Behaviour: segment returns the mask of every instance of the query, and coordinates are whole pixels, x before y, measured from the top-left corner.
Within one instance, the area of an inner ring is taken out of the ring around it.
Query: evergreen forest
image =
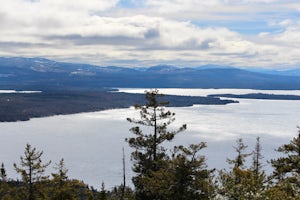
[[[115,186],[112,190],[107,190],[103,182],[100,189],[96,189],[78,180],[69,178],[64,158],[55,163],[43,160],[43,151],[37,149],[30,144],[26,144],[24,152],[16,163],[12,166],[22,179],[14,180],[7,175],[5,162],[0,167],[0,200],[111,200],[211,200],[300,200],[300,132],[286,144],[282,144],[276,150],[279,156],[267,162],[272,168],[272,173],[267,173],[264,169],[265,165],[262,161],[263,157],[263,148],[257,136],[255,149],[249,149],[242,139],[238,138],[234,146],[235,156],[224,161],[230,166],[227,170],[223,169],[208,169],[203,149],[208,148],[205,141],[185,146],[179,145],[168,149],[164,143],[173,140],[179,134],[187,129],[187,125],[183,124],[176,130],[170,130],[169,125],[175,121],[175,114],[167,109],[168,102],[164,100],[158,90],[150,90],[145,93],[145,105],[136,105],[135,107],[141,114],[135,118],[128,118],[127,121],[132,124],[132,137],[124,138],[132,150],[131,155],[132,163],[131,167],[135,174],[132,179],[133,187],[127,186],[125,180],[125,172],[123,184]],[[54,172],[50,175],[45,175],[51,164],[54,168]]]

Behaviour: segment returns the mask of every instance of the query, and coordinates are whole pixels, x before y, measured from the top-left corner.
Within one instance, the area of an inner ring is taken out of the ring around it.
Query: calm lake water
[[[132,108],[127,109],[120,109],[98,112],[33,119],[26,122],[0,123],[0,135],[1,139],[0,152],[0,162],[4,162],[10,178],[21,178],[14,173],[13,163],[19,163],[19,157],[23,154],[26,143],[30,143],[34,147],[44,151],[43,161],[53,160],[47,172],[49,175],[53,170],[54,163],[58,163],[61,158],[65,159],[66,165],[69,170],[69,178],[77,178],[99,189],[103,180],[107,188],[118,185],[122,182],[122,147],[125,147],[127,179],[129,183],[132,175],[130,156],[131,151],[124,139],[131,136],[129,130],[132,125],[126,121],[126,117],[139,117],[138,112]],[[192,107],[174,108],[168,109],[176,113],[176,120],[171,128],[175,128],[183,124],[187,124],[188,130],[179,134],[173,142],[165,145],[170,147],[174,145],[196,143],[202,141],[207,142],[208,147],[202,153],[207,156],[207,162],[209,167],[218,169],[227,168],[226,158],[231,158],[235,155],[232,147],[238,138],[243,138],[248,147],[250,153],[254,147],[256,137],[260,136],[265,160],[278,156],[274,149],[283,144],[288,142],[297,135],[297,125],[300,125],[300,101],[262,100],[239,99],[240,103],[224,105],[196,105]],[[259,92],[279,94],[293,94],[300,95],[300,91],[267,91],[245,90],[213,90],[191,89],[161,89],[160,91],[166,94],[172,94],[202,96],[209,94],[227,93],[240,94]],[[122,89],[121,91],[142,93],[145,89]],[[270,170],[267,164],[265,169]]]

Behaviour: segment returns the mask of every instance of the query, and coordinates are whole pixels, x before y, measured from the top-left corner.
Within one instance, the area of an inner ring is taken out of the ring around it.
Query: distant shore
[[[26,121],[32,118],[44,117],[58,115],[74,114],[78,113],[100,111],[111,109],[128,108],[137,104],[144,104],[144,94],[132,94],[119,92],[97,91],[48,91],[44,92],[22,92],[0,93],[0,122],[9,122]],[[223,100],[218,97],[205,97],[187,96],[165,95],[162,100],[170,102],[169,106],[176,107],[184,107],[191,106],[195,104],[216,105],[223,105],[231,103],[238,103],[237,101],[231,100]]]
[[[257,99],[274,100],[300,100],[300,96],[298,95],[288,95],[272,94],[256,93],[252,93],[250,94],[244,94],[240,95],[234,94],[221,94],[209,95],[207,96],[214,97],[221,97],[232,98],[249,99]]]

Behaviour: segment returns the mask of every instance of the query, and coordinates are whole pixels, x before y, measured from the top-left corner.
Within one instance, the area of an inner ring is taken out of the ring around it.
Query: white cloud
[[[294,23],[291,21],[293,20],[287,19],[284,20],[278,23],[278,25],[285,27],[289,26]]]
[[[298,46],[299,48],[300,42],[300,22],[296,23],[292,23],[285,25],[287,26],[286,30],[282,33],[276,36],[278,37],[274,38],[275,40],[283,42],[287,45],[290,46]]]
[[[194,7],[212,7],[218,5],[236,5],[247,4],[247,5],[263,3],[265,4],[277,2],[281,2],[278,0],[212,0],[208,1],[200,0],[187,0],[183,1],[179,0],[147,0],[146,3],[146,5],[154,6],[159,7],[165,7],[173,5],[174,6],[169,9],[180,7],[181,4],[181,9],[189,8]]]
[[[101,11],[109,9],[115,6],[118,2],[118,0],[77,0],[74,2],[75,1],[57,0],[40,0],[39,2],[40,4],[44,4],[44,6],[56,8],[58,10],[63,10],[67,11],[72,10],[78,10],[97,11]]]
[[[117,8],[118,0],[79,0],[75,2],[60,0],[42,0],[34,2],[21,0],[0,0],[1,5],[0,10],[0,55],[35,56],[42,56],[70,61],[75,58],[79,61],[107,65],[115,63],[120,64],[128,62],[138,65],[147,64],[171,63],[185,65],[197,65],[209,63],[226,64],[245,66],[268,66],[279,65],[283,63],[295,65],[300,62],[298,57],[299,53],[298,47],[300,43],[300,24],[292,18],[271,18],[268,14],[266,19],[273,23],[259,34],[249,37],[225,27],[205,25],[199,26],[194,21],[209,23],[206,19],[213,20],[220,19],[230,24],[231,20],[242,21],[246,18],[262,20],[265,15],[252,15],[264,12],[275,12],[283,7],[285,11],[291,9],[288,5],[282,6],[283,3],[275,0],[212,0],[208,1],[192,0],[148,0],[142,8]],[[273,32],[268,29],[273,26],[282,28],[282,32]]]

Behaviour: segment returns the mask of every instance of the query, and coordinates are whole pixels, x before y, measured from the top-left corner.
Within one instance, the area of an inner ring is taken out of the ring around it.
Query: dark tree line
[[[126,108],[133,106],[137,103],[144,104],[145,100],[143,94],[134,94],[117,92],[99,91],[95,90],[87,91],[77,91],[72,90],[70,91],[44,91],[40,93],[16,93],[0,94],[0,122],[6,122],[25,121],[33,118],[42,117],[65,114],[71,114],[85,112],[90,112],[120,108]],[[202,97],[182,96],[167,95],[164,98],[173,103],[169,106],[179,107],[184,106],[191,106],[194,104],[199,104],[222,105],[230,103],[236,103],[236,101],[230,100],[223,100],[217,97]]]
[[[206,146],[205,142],[185,146],[179,145],[170,149],[166,148],[165,142],[171,142],[178,133],[183,131],[187,128],[184,124],[176,130],[170,130],[169,126],[175,119],[175,114],[165,109],[168,102],[161,101],[162,95],[156,90],[146,92],[146,105],[136,105],[136,109],[140,111],[140,116],[136,118],[127,118],[128,121],[136,125],[130,129],[134,136],[125,140],[133,150],[131,155],[133,162],[132,170],[136,173],[133,179],[134,188],[126,187],[122,185],[114,187],[111,191],[106,190],[103,182],[101,189],[97,190],[75,179],[68,179],[64,158],[54,165],[55,172],[49,176],[45,176],[45,171],[49,166],[50,162],[43,162],[42,158],[43,152],[27,144],[25,148],[24,155],[20,157],[20,164],[14,164],[15,171],[21,175],[21,180],[12,180],[7,177],[5,166],[2,162],[0,170],[0,200],[38,200],[42,199],[57,200],[71,200],[75,199],[86,200],[130,199],[135,200],[201,200],[210,199],[219,200],[223,199],[236,200],[300,200],[300,133],[287,144],[281,146],[275,150],[282,154],[280,158],[270,160],[273,170],[272,174],[267,175],[263,168],[263,158],[262,147],[258,137],[254,150],[249,152],[242,139],[238,139],[234,148],[236,156],[226,160],[232,166],[227,170],[209,169],[206,164],[206,158],[201,152]],[[250,165],[246,165],[248,159],[252,161]]]

